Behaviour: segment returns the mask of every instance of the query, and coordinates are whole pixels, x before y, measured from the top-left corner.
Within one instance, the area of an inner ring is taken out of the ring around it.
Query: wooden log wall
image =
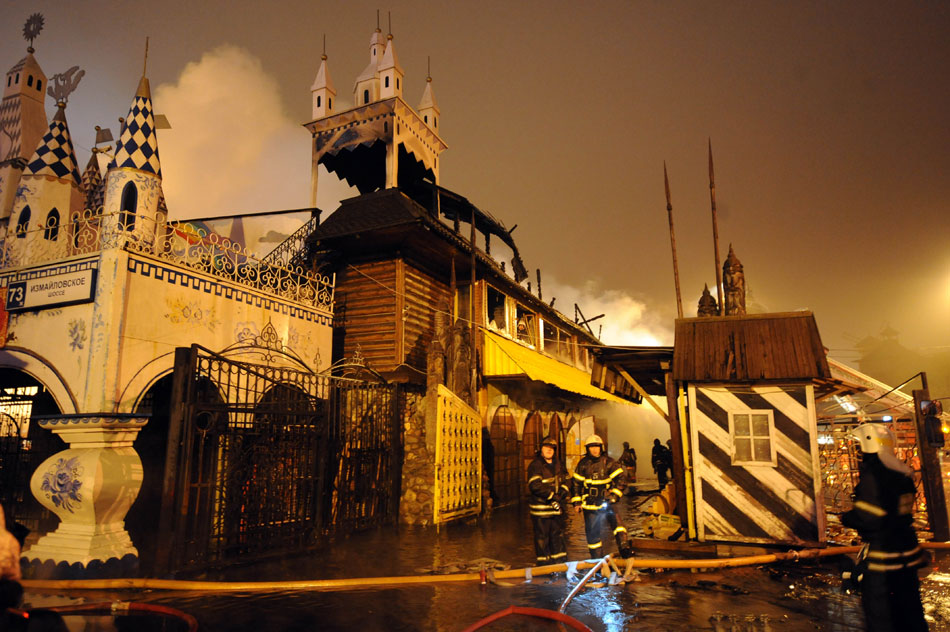
[[[353,357],[358,348],[370,367],[381,372],[393,371],[399,363],[397,359],[397,260],[366,262],[344,267],[337,273],[336,296],[336,315],[335,326],[344,328],[343,353],[348,360]]]
[[[403,307],[405,314],[401,333],[396,335],[401,339],[401,356],[406,364],[421,371],[424,379],[426,368],[426,351],[434,329],[436,311],[440,305],[451,306],[451,298],[448,283],[439,281],[429,274],[407,262],[400,260],[397,264],[397,273],[401,280]]]

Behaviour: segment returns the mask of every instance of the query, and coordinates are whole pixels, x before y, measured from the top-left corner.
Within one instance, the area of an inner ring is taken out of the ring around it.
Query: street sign
[[[6,311],[13,312],[93,301],[96,279],[96,269],[86,269],[22,281],[11,282],[7,288]]]

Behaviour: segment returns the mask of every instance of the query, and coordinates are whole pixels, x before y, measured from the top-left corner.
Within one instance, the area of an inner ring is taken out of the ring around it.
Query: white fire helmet
[[[892,430],[883,424],[877,423],[865,423],[851,430],[851,437],[859,441],[861,452],[868,454],[877,454],[881,461],[887,468],[909,476],[912,472],[909,467],[898,458],[895,453],[896,439]]]
[[[603,449],[603,441],[597,434],[591,434],[584,442],[585,448],[588,448],[593,445],[598,445]]]

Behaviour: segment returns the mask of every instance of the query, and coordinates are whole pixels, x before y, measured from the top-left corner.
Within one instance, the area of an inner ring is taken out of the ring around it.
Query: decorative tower
[[[93,152],[82,175],[80,186],[83,198],[83,209],[91,214],[97,215],[101,214],[104,201],[104,194],[103,181],[99,166],[98,153],[94,148]]]
[[[725,316],[746,315],[746,293],[743,266],[734,253],[732,246],[730,243],[729,252],[723,266],[723,281],[725,297],[724,305],[725,309]]]
[[[386,46],[382,31],[377,27],[370,39],[370,61],[357,78],[354,85],[354,106],[366,105],[379,100],[380,91],[379,70]]]
[[[314,120],[329,116],[333,110],[333,100],[336,96],[336,92],[331,79],[327,61],[327,57],[324,44],[324,51],[321,57],[321,64],[311,89],[312,95],[312,115]]]
[[[708,284],[705,284],[703,292],[698,304],[697,315],[699,317],[712,317],[718,315],[718,305],[716,299],[711,294],[708,288]]]
[[[395,96],[402,97],[402,86],[404,74],[403,70],[399,63],[396,53],[392,34],[387,34],[387,43],[384,54],[379,66],[380,88],[380,99],[387,99]]]
[[[156,130],[149,83],[144,71],[120,134],[115,157],[109,166],[105,181],[104,213],[105,217],[103,230],[104,234],[122,234],[130,240],[146,244],[152,241],[154,237],[161,195],[161,173]],[[121,239],[114,243],[120,243],[125,240]]]
[[[45,106],[46,77],[33,55],[33,41],[43,28],[44,20],[42,14],[36,13],[29,17],[23,29],[24,36],[29,42],[26,56],[8,71],[4,86],[3,100],[0,104],[0,224],[8,222],[20,189],[20,177],[27,162],[48,127]]]
[[[7,239],[22,243],[23,247],[17,249],[21,257],[27,257],[20,263],[25,263],[33,256],[66,256],[70,243],[67,235],[70,218],[81,212],[83,204],[78,167],[65,115],[66,102],[70,93],[74,91],[84,73],[75,66],[66,73],[54,75],[50,92],[57,100],[57,112],[22,172],[12,213],[15,220],[7,225]]]
[[[345,111],[319,110],[314,100],[314,120],[304,125],[313,136],[311,205],[316,206],[319,165],[355,187],[363,194],[386,188],[411,187],[424,181],[437,185],[439,181],[439,155],[448,147],[436,132],[438,109],[428,85],[423,98],[431,124],[403,100],[403,71],[398,61],[392,40],[386,45],[381,31],[378,27],[370,39],[370,62],[356,80],[354,92],[354,107]],[[315,97],[321,75],[329,85],[329,75],[322,65],[313,89]]]
[[[422,98],[417,108],[419,115],[423,117],[424,123],[432,130],[438,134],[438,122],[440,110],[434,95],[432,84],[431,72],[428,72],[425,86]]]

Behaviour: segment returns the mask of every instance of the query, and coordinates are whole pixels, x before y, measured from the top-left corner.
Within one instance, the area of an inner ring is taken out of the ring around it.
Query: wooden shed
[[[824,541],[825,517],[821,492],[821,473],[818,455],[815,386],[832,377],[812,312],[802,312],[680,319],[676,321],[672,379],[686,389],[689,454],[696,536],[700,541],[814,543]]]

